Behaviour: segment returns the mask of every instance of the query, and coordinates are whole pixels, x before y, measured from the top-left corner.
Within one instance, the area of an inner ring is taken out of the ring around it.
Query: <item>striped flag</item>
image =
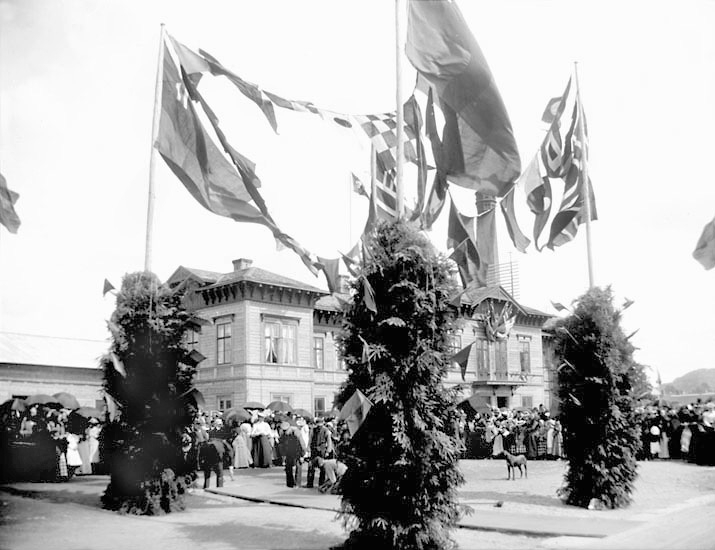
[[[561,133],[561,120],[570,94],[571,86],[571,77],[569,79],[564,92],[562,96],[550,100],[543,116],[542,120],[549,122],[550,126],[540,149],[542,160],[546,173],[550,177],[562,177],[563,173],[563,143]]]
[[[355,434],[363,423],[372,406],[371,401],[357,388],[353,394],[343,406],[337,420],[345,420],[351,437]]]
[[[377,218],[389,221],[393,221],[397,219],[397,194],[395,172],[391,170],[382,174],[382,177],[378,177],[373,180],[373,189],[374,205],[377,211]]]

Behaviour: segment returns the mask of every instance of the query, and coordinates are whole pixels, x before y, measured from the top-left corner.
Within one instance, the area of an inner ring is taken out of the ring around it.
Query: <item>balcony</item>
[[[485,370],[481,370],[477,372],[476,379],[476,383],[483,383],[487,385],[508,385],[519,386],[531,384],[536,382],[536,375],[530,373],[514,372],[503,370],[493,370],[489,371]]]

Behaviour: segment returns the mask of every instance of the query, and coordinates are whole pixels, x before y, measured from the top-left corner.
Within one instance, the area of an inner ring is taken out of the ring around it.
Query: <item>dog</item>
[[[522,454],[518,455],[514,455],[504,450],[503,455],[507,464],[507,471],[508,475],[507,479],[515,480],[515,469],[518,468],[520,472],[520,477],[528,477],[527,470],[527,460],[526,456]]]

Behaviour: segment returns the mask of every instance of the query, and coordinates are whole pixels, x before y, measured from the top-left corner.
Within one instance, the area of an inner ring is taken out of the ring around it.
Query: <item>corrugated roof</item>
[[[110,344],[106,341],[67,338],[4,332],[0,332],[0,363],[39,365],[90,368],[99,368],[99,358],[109,350]]]
[[[228,273],[221,276],[214,284],[206,288],[216,287],[236,282],[243,281],[279,286],[314,292],[323,295],[328,295],[327,291],[321,289],[256,267],[248,267],[248,268]]]

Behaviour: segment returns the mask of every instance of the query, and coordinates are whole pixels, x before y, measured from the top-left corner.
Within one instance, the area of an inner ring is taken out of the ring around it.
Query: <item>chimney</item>
[[[251,259],[243,258],[238,258],[240,259],[233,260],[233,265],[234,271],[240,271],[248,268],[252,266],[252,261]]]

